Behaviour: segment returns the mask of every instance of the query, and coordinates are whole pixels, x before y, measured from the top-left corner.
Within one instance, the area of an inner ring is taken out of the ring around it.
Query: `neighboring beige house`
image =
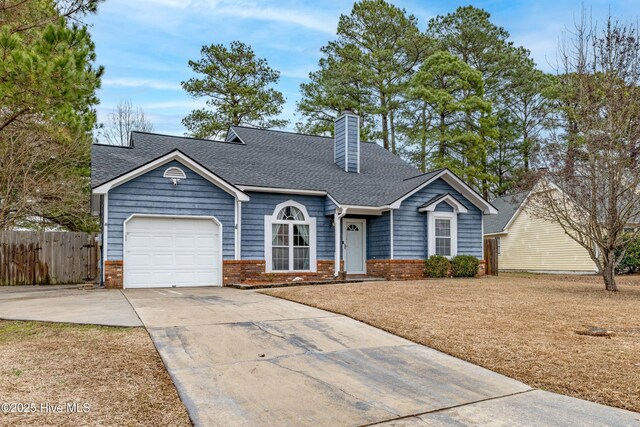
[[[484,216],[484,238],[498,238],[498,265],[500,271],[523,271],[553,273],[597,273],[597,268],[585,249],[567,235],[558,224],[534,217],[526,209],[529,193],[502,196],[491,202],[499,211],[498,215]]]

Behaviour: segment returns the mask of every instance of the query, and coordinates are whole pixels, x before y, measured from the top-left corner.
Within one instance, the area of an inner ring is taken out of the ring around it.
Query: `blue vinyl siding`
[[[479,209],[443,180],[438,179],[404,201],[399,209],[394,212],[394,259],[424,259],[428,253],[428,229],[427,214],[417,212],[418,208],[423,204],[439,194],[449,193],[468,209],[468,214],[458,214],[457,222],[458,228],[457,232],[458,238],[457,244],[458,254],[471,255],[482,258],[482,213]],[[437,207],[438,211],[448,209],[446,203],[440,203]]]
[[[325,215],[329,215],[333,216],[337,207],[335,203],[328,197],[325,197],[325,199],[324,206],[325,204],[324,211]]]
[[[435,211],[440,212],[453,212],[454,210],[452,206],[445,202],[442,202],[435,206]]]
[[[348,120],[347,146],[348,152],[348,158],[347,156],[348,164],[347,172],[358,172],[358,146],[359,142],[358,137],[358,118],[354,116],[347,116]]]
[[[276,206],[281,203],[292,200],[304,205],[311,216],[316,218],[316,255],[318,260],[332,260],[334,256],[334,231],[331,225],[331,217],[325,216],[325,196],[308,196],[281,194],[258,193],[252,192],[248,194],[252,200],[242,204],[241,259],[252,260],[264,260],[264,240],[265,236],[264,219],[266,215],[272,215]]]
[[[334,149],[334,156],[335,162],[341,169],[345,170],[346,152],[346,125],[346,116],[344,116],[335,121]]]
[[[382,215],[377,217],[373,216],[368,217],[367,224],[367,259],[390,259],[390,213],[385,211]]]
[[[177,161],[172,161],[110,190],[108,194],[108,215],[107,260],[123,260],[123,222],[133,214],[184,215],[214,216],[223,224],[223,259],[234,259],[234,232],[235,198]],[[173,166],[181,168],[188,177],[177,185],[173,186],[169,180],[163,177],[164,170]]]

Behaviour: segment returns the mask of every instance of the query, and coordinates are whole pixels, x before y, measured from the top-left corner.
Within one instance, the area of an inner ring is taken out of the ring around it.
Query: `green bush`
[[[425,276],[432,278],[443,278],[448,276],[450,271],[451,263],[448,259],[442,256],[434,255],[425,261]]]
[[[478,274],[479,261],[477,257],[466,255],[458,255],[453,258],[451,262],[452,269],[452,273],[454,277],[474,277]]]
[[[627,273],[631,273],[631,274],[640,272],[640,239],[636,239],[628,246],[624,256],[620,262],[617,267],[616,272],[620,274]]]

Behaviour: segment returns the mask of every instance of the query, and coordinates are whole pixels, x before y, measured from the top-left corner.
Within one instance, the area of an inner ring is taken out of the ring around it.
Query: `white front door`
[[[366,224],[366,220],[362,219],[345,219],[344,224],[345,248],[345,270],[347,274],[362,274],[366,273],[365,251],[366,243],[366,234],[365,230]]]
[[[125,223],[124,262],[124,288],[141,288],[221,285],[221,227],[211,218],[179,217],[164,217],[134,216]]]

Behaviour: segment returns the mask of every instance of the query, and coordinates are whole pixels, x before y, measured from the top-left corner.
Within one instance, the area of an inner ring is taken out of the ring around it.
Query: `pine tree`
[[[182,83],[182,87],[192,96],[197,98],[204,97],[208,108],[196,109],[181,121],[192,136],[202,138],[219,138],[225,133],[230,125],[244,125],[262,128],[282,127],[288,124],[286,120],[273,118],[281,113],[285,100],[283,94],[270,86],[278,82],[280,73],[270,67],[265,59],[257,58],[251,47],[238,41],[233,41],[228,49],[222,44],[205,46],[201,50],[202,58],[196,61],[190,60],[189,65],[194,72],[202,76],[192,78]]]

